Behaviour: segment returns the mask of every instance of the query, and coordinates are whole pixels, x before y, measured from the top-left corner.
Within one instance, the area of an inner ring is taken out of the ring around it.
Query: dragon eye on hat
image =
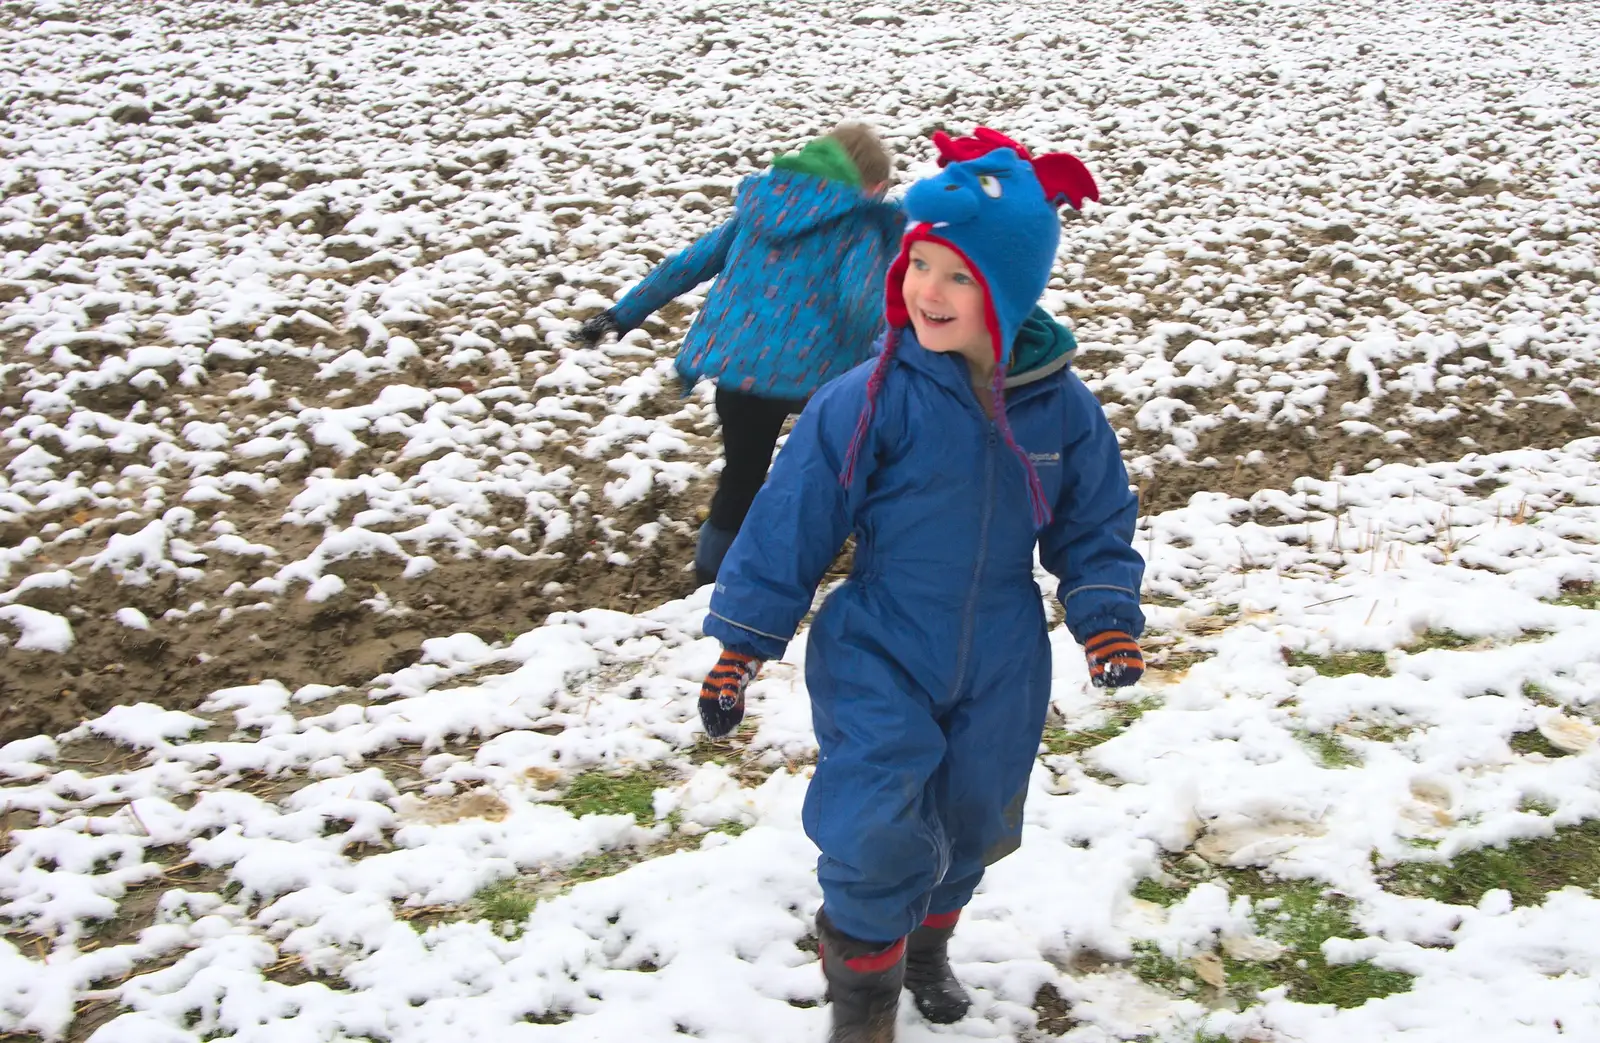
[[[993,175],[985,174],[978,176],[977,181],[983,192],[990,198],[1001,198],[1003,191],[999,179]]]

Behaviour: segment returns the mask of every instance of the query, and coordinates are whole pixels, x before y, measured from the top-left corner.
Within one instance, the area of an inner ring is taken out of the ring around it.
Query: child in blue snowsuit
[[[718,276],[675,361],[687,387],[703,377],[717,381],[715,401],[724,443],[724,465],[707,519],[699,533],[694,569],[699,584],[712,582],[765,477],[783,424],[819,387],[865,360],[882,325],[879,288],[905,222],[899,208],[880,199],[889,177],[889,157],[869,127],[848,122],[794,153],[777,156],[771,169],[746,179],[738,189],[734,217],[657,267],[612,308],[584,323],[578,337],[592,345],[607,333],[629,332],[670,300]]]
[[[892,1041],[899,993],[904,986],[930,1021],[952,1022],[964,1016],[970,999],[948,968],[947,941],[987,865],[1018,847],[1027,782],[1040,743],[1052,675],[1045,613],[1033,573],[1035,546],[1045,567],[1062,580],[1059,595],[1070,631],[1085,646],[1092,682],[1105,688],[1132,684],[1142,675],[1140,590],[1144,563],[1131,544],[1137,510],[1116,439],[1096,400],[1067,365],[1071,336],[1033,310],[1049,279],[1059,237],[1056,203],[1098,197],[1092,178],[1075,158],[1061,153],[1032,159],[1017,143],[982,127],[974,138],[937,137],[945,170],[912,187],[904,203],[911,225],[886,282],[888,332],[881,356],[824,387],[806,406],[723,565],[703,629],[725,646],[701,693],[700,710],[710,735],[726,735],[743,719],[744,691],[763,661],[782,655],[847,534],[856,536],[853,571],[822,607],[811,626],[805,666],[820,756],[804,805],[804,828],[822,851],[817,872],[825,900],[817,921],[832,1010],[834,1043]]]

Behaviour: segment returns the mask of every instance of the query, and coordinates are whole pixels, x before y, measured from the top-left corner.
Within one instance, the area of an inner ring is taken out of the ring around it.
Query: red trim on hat
[[[911,247],[917,242],[927,242],[943,246],[953,251],[974,276],[984,293],[986,327],[990,334],[997,369],[1003,356],[1002,335],[993,297],[983,273],[958,246],[934,234],[932,225],[925,222],[913,226],[904,236],[900,253],[890,268],[886,280],[885,316],[890,327],[904,327],[912,324],[908,307],[904,300],[903,283],[909,264]]]
[[[903,291],[904,276],[908,268],[910,247],[915,242],[930,238],[930,224],[918,223],[910,228],[903,237],[900,251],[886,274],[885,289],[885,318],[890,328],[900,328],[910,324],[909,312],[904,300]]]

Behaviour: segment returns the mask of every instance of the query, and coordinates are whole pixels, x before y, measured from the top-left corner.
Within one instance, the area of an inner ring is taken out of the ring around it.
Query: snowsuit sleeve
[[[859,450],[850,489],[839,484],[844,460],[865,404],[865,388],[871,365],[856,368],[820,390],[803,410],[721,566],[702,630],[728,647],[769,661],[780,657],[811,605],[818,585],[852,529],[854,515],[874,465],[885,405],[880,394],[878,413]]]
[[[1145,562],[1132,545],[1137,513],[1137,498],[1130,489],[1116,437],[1092,393],[1075,376],[1071,380],[1063,457],[1063,482],[1051,523],[1040,533],[1040,562],[1061,581],[1058,593],[1070,632],[1080,644],[1104,630],[1120,630],[1138,638],[1145,624],[1139,601]]]
[[[622,298],[610,311],[623,333],[634,329],[648,316],[676,297],[711,279],[721,272],[738,228],[739,218],[737,214],[731,219],[697,240],[688,247],[668,257]]]

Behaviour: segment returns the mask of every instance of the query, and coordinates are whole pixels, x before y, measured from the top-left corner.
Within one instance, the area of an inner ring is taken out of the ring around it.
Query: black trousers
[[[709,511],[708,523],[731,534],[738,531],[765,479],[785,418],[804,409],[805,400],[769,398],[720,387],[715,392],[715,406],[721,424],[725,463]]]

